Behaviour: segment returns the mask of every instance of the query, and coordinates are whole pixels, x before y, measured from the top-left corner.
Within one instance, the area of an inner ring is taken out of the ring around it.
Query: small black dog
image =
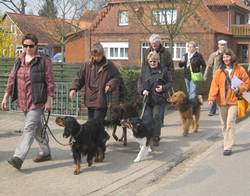
[[[76,168],[75,167],[74,174],[77,175],[80,173],[80,168],[81,156],[87,155],[87,160],[89,168],[93,163],[93,157],[95,157],[95,162],[102,162],[105,157],[106,143],[110,136],[108,134],[105,130],[103,125],[100,121],[95,119],[87,121],[85,124],[80,125],[74,117],[67,116],[63,117],[56,117],[56,123],[60,126],[64,127],[63,137],[67,138],[71,136],[70,140],[72,143],[71,147],[72,149],[73,157]]]
[[[143,122],[139,117],[134,117],[136,118],[131,118],[124,120],[121,122],[121,126],[124,127],[131,129],[133,133],[133,135],[136,139],[140,146],[140,150],[134,162],[138,162],[142,160],[148,153],[149,152],[153,151],[153,131],[145,126]]]
[[[121,121],[128,119],[128,118],[139,117],[138,112],[139,104],[137,103],[132,103],[134,104],[129,103],[123,104],[113,107],[111,113],[111,119],[103,121],[105,126],[109,126],[111,125],[113,126],[113,130],[112,135],[115,140],[122,141],[125,146],[127,145],[127,129],[126,127],[122,127],[123,131],[122,136],[119,138],[117,137],[116,132],[118,126],[121,126]]]

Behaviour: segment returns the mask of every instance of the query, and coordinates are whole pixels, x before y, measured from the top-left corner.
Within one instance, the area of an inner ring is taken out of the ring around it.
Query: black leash
[[[71,137],[68,144],[64,144],[57,140],[53,133],[52,132],[49,126],[48,127],[48,123],[50,116],[51,112],[49,110],[48,113],[47,118],[45,118],[45,114],[43,113],[42,117],[43,125],[41,133],[41,138],[42,136],[43,140],[45,140],[48,144],[49,140],[48,134],[46,130],[48,130],[54,140],[59,144],[63,146],[68,146],[72,145],[73,141],[73,140]]]

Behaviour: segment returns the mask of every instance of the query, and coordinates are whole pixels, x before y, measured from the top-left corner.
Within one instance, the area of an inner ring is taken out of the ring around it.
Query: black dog
[[[109,138],[108,134],[105,130],[103,125],[100,121],[95,119],[87,121],[87,122],[81,125],[78,123],[74,117],[67,116],[65,117],[56,117],[56,123],[60,126],[64,127],[63,137],[67,138],[70,137],[71,145],[73,156],[74,161],[76,168],[73,173],[77,176],[80,172],[80,168],[81,156],[87,155],[87,161],[89,167],[93,164],[93,157],[95,157],[95,162],[101,162],[105,159],[106,142]]]
[[[112,135],[115,140],[122,141],[125,146],[127,145],[127,128],[122,126],[123,132],[121,137],[119,138],[117,137],[116,132],[118,126],[121,126],[121,121],[131,118],[140,116],[138,114],[139,107],[140,107],[138,103],[125,103],[127,104],[122,104],[118,106],[112,108],[111,115],[111,119],[107,120],[104,121],[104,125],[107,126],[111,125],[113,126],[113,130]]]
[[[139,117],[134,117],[136,118],[131,118],[124,120],[121,122],[121,126],[124,127],[131,129],[133,133],[133,135],[136,139],[140,146],[140,151],[137,156],[134,162],[138,162],[142,160],[148,153],[149,152],[153,151],[153,131],[147,127]]]

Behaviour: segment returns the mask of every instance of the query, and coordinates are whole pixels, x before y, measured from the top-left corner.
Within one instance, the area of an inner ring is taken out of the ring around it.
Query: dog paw
[[[79,175],[80,174],[80,170],[74,170],[74,175]]]
[[[152,151],[151,147],[148,147],[148,152],[152,152],[153,150]]]
[[[93,162],[94,161],[89,161],[88,163],[88,167],[92,166]]]
[[[136,158],[136,160],[135,158],[133,162],[136,163],[141,161],[141,159],[140,158]]]

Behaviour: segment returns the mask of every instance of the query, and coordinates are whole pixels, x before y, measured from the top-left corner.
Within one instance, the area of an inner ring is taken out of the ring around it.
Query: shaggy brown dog
[[[192,128],[193,132],[197,132],[199,127],[200,109],[201,104],[202,106],[203,100],[201,95],[199,95],[193,100],[192,101],[187,98],[186,94],[182,91],[176,91],[178,92],[175,92],[168,98],[168,102],[177,107],[180,113],[182,121],[183,132],[183,136],[187,136],[188,135],[191,124],[192,124]],[[194,118],[193,120],[193,116],[194,114]]]

